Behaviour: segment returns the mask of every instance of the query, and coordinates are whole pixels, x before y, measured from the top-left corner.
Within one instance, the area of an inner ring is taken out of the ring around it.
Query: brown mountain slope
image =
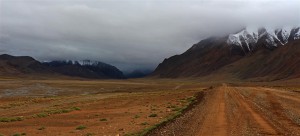
[[[300,76],[300,40],[295,40],[297,41],[292,41],[289,43],[283,46],[281,46],[273,50],[263,49],[261,49],[251,54],[246,55],[244,58],[237,61],[232,64],[231,68],[229,68],[231,72],[235,74],[239,77],[243,79],[252,78],[259,78],[257,77],[263,78],[267,80],[275,80],[289,78],[299,78]]]
[[[76,77],[85,78],[108,79],[124,79],[124,75],[120,70],[113,66],[105,63],[100,62],[96,62],[90,65],[86,65],[76,64],[72,62],[62,61],[55,61],[44,63],[42,63],[29,56],[13,56],[5,54],[0,55],[0,76],[5,76],[12,77],[16,76],[25,77],[23,76],[30,77],[53,77],[58,76],[63,77],[61,76]]]
[[[217,77],[220,75],[230,75],[238,79],[249,79],[270,80],[274,80],[292,78],[300,78],[300,40],[294,40],[284,45],[274,48],[266,48],[263,43],[257,43],[259,44],[257,49],[245,54],[235,46],[228,45],[225,41],[226,38],[209,38],[211,39],[204,40],[195,45],[190,49],[181,55],[177,55],[165,60],[160,64],[158,66],[151,76],[155,77],[170,78],[200,77],[210,76],[211,77]]]
[[[243,57],[234,53],[233,54],[231,47],[226,45],[226,38],[208,38],[210,39],[203,40],[195,45],[184,53],[180,55],[176,55],[167,59],[160,63],[156,69],[152,74],[152,76],[165,77],[177,78],[178,77],[193,77],[204,76],[210,74],[214,71]]]
[[[4,55],[0,55],[0,75],[18,75],[31,74],[50,73],[52,72],[50,71],[44,66],[42,64],[31,57],[25,56],[21,56],[17,57],[8,55],[6,54],[2,54]]]

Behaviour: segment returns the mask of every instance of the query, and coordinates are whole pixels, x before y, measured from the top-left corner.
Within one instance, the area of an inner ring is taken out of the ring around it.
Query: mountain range
[[[79,61],[75,61],[67,60],[69,61],[63,60],[65,61],[57,61],[43,62],[42,64],[48,68],[52,71],[65,75],[70,76],[82,77],[87,78],[100,78],[98,79],[104,78],[121,79],[125,78],[125,77],[121,71],[117,68],[116,67],[102,62],[97,61],[85,60]]]
[[[180,55],[176,55],[166,59],[161,63],[157,67],[148,77],[165,78],[200,78],[212,80],[219,79],[257,80],[262,81],[278,80],[283,79],[300,78],[300,27],[286,27],[278,29],[265,28],[255,28],[247,27],[237,32],[221,37],[212,37],[202,40]],[[0,76],[8,76],[45,75],[49,76],[57,75],[86,78],[107,79],[123,79],[127,77],[132,78],[144,77],[150,73],[150,71],[133,70],[132,72],[123,74],[124,73],[114,66],[98,61],[85,60],[79,61],[65,60],[61,60],[45,62],[40,62],[29,56],[13,56],[5,54],[0,55]]]
[[[113,66],[102,62],[96,61],[87,60],[81,61],[56,61],[44,62],[40,62],[31,57],[27,56],[13,56],[5,54],[0,55],[0,75],[5,76],[32,76],[36,75],[41,76],[60,76],[58,75],[64,76],[81,77],[86,78],[109,79],[121,79],[126,78],[120,70]]]
[[[155,70],[151,75],[152,77],[169,78],[205,77],[218,78],[229,78],[266,81],[293,78],[300,78],[300,27],[286,27],[278,29],[264,28],[250,28],[248,27],[236,33],[221,37],[212,37],[205,39],[194,45],[192,47],[182,54],[173,56],[164,60]]]

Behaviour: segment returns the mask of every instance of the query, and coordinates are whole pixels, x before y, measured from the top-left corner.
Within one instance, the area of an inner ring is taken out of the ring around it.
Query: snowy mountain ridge
[[[55,60],[53,61],[44,61],[41,63],[46,63],[55,62],[60,63],[73,65],[74,63],[74,65],[89,66],[93,66],[106,65],[110,65],[99,61],[87,60]]]
[[[289,41],[294,40],[300,39],[300,27],[285,27],[277,29],[270,28],[266,27],[262,28],[248,27],[235,34],[231,34],[229,35],[227,40],[227,44],[235,46],[239,46],[245,52],[249,52],[253,50],[258,42],[261,42],[265,45],[270,48],[278,47],[278,46],[287,44]]]

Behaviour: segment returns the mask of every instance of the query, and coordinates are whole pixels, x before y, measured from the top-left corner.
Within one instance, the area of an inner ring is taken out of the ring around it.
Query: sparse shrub
[[[195,97],[189,97],[188,99],[187,97],[187,101],[190,103],[191,103],[197,100],[196,99]]]
[[[62,109],[55,109],[51,110],[47,110],[46,112],[48,112],[50,114],[57,114],[66,113],[70,112],[70,110]]]
[[[157,117],[157,114],[152,114],[147,117]]]
[[[70,109],[77,110],[82,110],[78,107],[73,107]]]
[[[140,116],[139,115],[135,115],[134,118],[140,118]]]
[[[176,108],[178,107],[174,105],[170,105],[172,106],[169,106],[169,108]]]
[[[179,107],[175,107],[177,108],[173,108],[172,111],[180,111],[182,109]]]
[[[171,108],[171,109],[176,111],[175,114],[169,116],[159,123],[152,126],[150,126],[141,131],[137,133],[133,133],[125,134],[125,136],[141,136],[145,135],[150,131],[157,128],[158,127],[163,124],[172,120],[173,120],[181,115],[182,115],[183,111],[187,109],[188,105],[191,104],[196,101],[196,98],[194,97],[190,97],[188,98],[184,99],[180,99],[183,101],[188,102],[188,104],[182,107],[178,107],[173,105],[172,106],[170,102],[169,101],[167,108]],[[152,114],[150,115],[148,116],[150,117],[157,117],[157,114]],[[139,125],[150,125],[146,122],[142,123]]]
[[[107,121],[107,119],[106,118],[102,118],[102,119],[99,120],[101,121]]]
[[[21,133],[22,136],[26,135],[26,133]]]
[[[75,129],[78,130],[82,130],[88,128],[86,126],[82,125],[79,126]]]
[[[0,118],[0,122],[11,122],[9,118],[3,117],[5,118]]]
[[[93,136],[95,134],[92,133],[88,133],[84,136]]]
[[[37,129],[39,130],[44,130],[46,128],[43,126],[39,128]]]
[[[152,108],[151,107],[151,111],[156,111],[158,109]]]
[[[50,114],[58,114],[67,113],[71,112],[75,110],[82,110],[78,107],[70,107],[72,108],[64,109],[56,109],[46,110],[45,112],[49,113]]]
[[[141,125],[149,125],[149,123],[148,122],[145,122],[141,123]]]
[[[50,116],[46,113],[39,113],[33,116],[35,117],[39,117],[40,118]]]
[[[73,111],[69,109],[63,109],[62,108],[61,113],[67,113]]]
[[[11,135],[13,136],[21,136],[21,134],[17,133],[15,134]]]
[[[1,119],[0,117],[0,122],[10,122],[21,121],[24,119],[21,117],[2,117]]]

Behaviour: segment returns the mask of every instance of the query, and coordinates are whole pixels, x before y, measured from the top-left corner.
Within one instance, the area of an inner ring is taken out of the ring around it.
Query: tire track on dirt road
[[[225,113],[225,101],[224,99],[225,89],[221,88],[218,88],[216,91],[214,101],[213,101],[209,111],[206,115],[205,119],[202,125],[204,125],[197,131],[199,131],[197,135],[214,136],[227,135],[228,129],[227,119]]]
[[[184,115],[150,132],[148,135],[154,136],[159,135],[164,136],[168,135],[185,136],[212,136],[216,135],[220,136],[233,135],[297,135],[298,131],[291,133],[290,131],[298,127],[293,124],[293,128],[287,128],[291,126],[290,121],[284,121],[281,113],[282,107],[278,109],[268,109],[264,106],[260,106],[257,102],[256,97],[263,95],[268,94],[267,98],[257,100],[272,102],[274,108],[278,107],[279,102],[274,97],[274,100],[270,101],[270,94],[274,93],[271,90],[266,93],[253,88],[251,89],[248,88],[244,90],[242,87],[237,88],[224,84],[220,86],[206,91],[203,100],[191,110],[187,111]],[[267,110],[272,113],[278,113],[274,115],[279,117],[278,118],[283,120],[283,125],[279,126],[277,122],[272,119],[274,117],[264,113]],[[245,91],[250,95],[244,96]]]
[[[230,87],[230,91],[229,92],[233,94],[233,96],[237,99],[235,99],[238,105],[239,103],[239,112],[243,112],[242,117],[240,120],[240,121],[247,120],[252,123],[248,123],[248,129],[252,130],[252,132],[250,130],[250,133],[256,133],[263,135],[277,135],[279,134],[278,130],[274,127],[270,121],[266,119],[265,115],[262,114],[260,110],[259,112],[255,107],[255,106],[251,101],[246,99],[239,91],[232,87]],[[234,126],[237,127],[239,126]]]
[[[260,88],[259,92],[263,92],[266,94],[266,98],[265,98],[268,103],[267,107],[263,105],[262,106],[267,108],[264,109],[268,116],[277,127],[278,128],[284,132],[284,134],[293,135],[300,135],[300,122],[299,124],[300,116],[300,104],[299,95],[290,91],[285,91],[274,89],[264,88]]]
[[[153,131],[148,134],[149,136],[158,135],[162,136],[171,135],[182,136],[203,135],[218,136],[227,135],[228,128],[227,120],[225,112],[226,107],[225,98],[225,89],[222,87],[219,87],[205,91],[205,95],[202,101],[191,110],[186,112],[184,115],[178,118],[173,121],[168,123],[164,126],[160,127],[160,128]]]

